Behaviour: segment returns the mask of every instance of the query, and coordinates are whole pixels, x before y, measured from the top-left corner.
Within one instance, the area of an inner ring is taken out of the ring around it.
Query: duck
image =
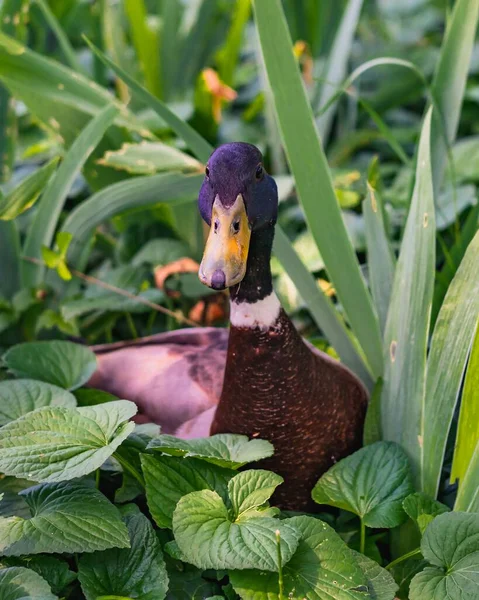
[[[284,483],[276,490],[273,501],[284,510],[312,510],[311,490],[320,476],[339,460],[360,448],[369,394],[357,376],[341,363],[304,340],[282,307],[274,290],[270,262],[278,209],[278,193],[275,181],[265,170],[262,154],[255,146],[240,141],[219,146],[208,159],[198,199],[199,212],[209,231],[198,274],[201,282],[214,290],[230,290],[230,328],[186,328],[129,343],[110,344],[94,347],[98,360],[98,367],[89,384],[136,402],[145,419],[159,423],[164,431],[185,438],[203,437],[220,433],[233,433],[270,441],[274,447],[274,455],[258,462],[255,467],[272,470],[283,477]]]

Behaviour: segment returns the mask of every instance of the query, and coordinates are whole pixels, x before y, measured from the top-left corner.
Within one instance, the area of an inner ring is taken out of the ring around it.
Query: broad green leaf
[[[24,498],[20,493],[24,490],[36,484],[34,482],[14,477],[0,476],[0,494],[1,498],[0,503],[0,517],[4,517],[17,516],[27,518],[30,516],[30,510]]]
[[[479,440],[479,328],[477,328],[470,355],[462,394],[458,428],[457,432],[452,469],[450,478],[452,482],[459,478],[459,489],[461,490],[465,475],[470,464],[477,445]]]
[[[20,184],[9,193],[3,196],[0,195],[0,219],[8,221],[14,219],[33,205],[37,200],[55,169],[59,160],[55,156],[50,162],[36,170],[30,175],[24,178]]]
[[[166,265],[178,259],[189,255],[189,250],[185,243],[175,239],[162,238],[158,239],[152,239],[143,246],[132,259],[132,265],[137,265],[148,264],[154,266]]]
[[[383,368],[383,357],[379,324],[373,308],[371,298],[359,269],[358,261],[346,230],[334,190],[331,175],[314,122],[313,115],[292,50],[292,43],[280,0],[255,0],[254,5],[256,23],[269,82],[272,92],[279,124],[286,152],[309,228],[315,240],[353,331],[360,343],[374,376],[381,376]]]
[[[87,600],[96,600],[100,596],[134,598],[138,600],[161,600],[165,598],[168,587],[168,577],[162,553],[160,542],[151,524],[142,513],[128,515],[124,518],[130,542],[130,549],[113,549],[98,553],[82,556],[79,565],[79,578],[83,592]]]
[[[425,568],[429,564],[421,556],[415,556],[417,557],[410,558],[398,563],[391,568],[390,571],[399,587],[397,594],[397,598],[409,600],[409,590],[411,581],[414,576]]]
[[[85,406],[93,406],[118,400],[118,397],[105,391],[94,388],[81,388],[74,391],[73,395],[75,396],[78,406],[82,407]]]
[[[125,9],[125,13],[129,21],[131,36],[145,81],[147,89],[155,96],[161,96],[162,86],[160,78],[159,49],[158,32],[153,29],[149,22],[148,17],[147,8],[144,0],[125,0],[124,5]]]
[[[58,600],[57,596],[52,593],[49,584],[39,575],[35,571],[22,567],[12,567],[8,568],[0,569],[0,600]]]
[[[361,355],[356,348],[344,323],[335,308],[333,303],[322,291],[314,278],[302,262],[283,230],[277,224],[275,232],[273,251],[290,277],[307,306],[319,328],[324,332],[328,340],[341,358],[342,362],[357,374],[368,388],[372,387],[371,375]]]
[[[68,563],[52,556],[44,555],[33,555],[28,557],[18,558],[13,558],[1,559],[9,567],[25,567],[32,570],[45,579],[50,586],[52,593],[61,596],[65,588],[77,579],[77,574],[69,569]]]
[[[70,390],[80,387],[88,381],[96,368],[96,358],[93,352],[85,346],[65,341],[42,341],[24,343],[14,346],[5,353],[2,358],[7,367],[18,377],[37,379]]]
[[[319,479],[312,492],[313,499],[319,504],[327,504],[352,512],[360,517],[366,526],[377,528],[393,528],[405,521],[406,515],[402,507],[402,502],[413,490],[412,480],[407,457],[401,447],[392,442],[378,442],[364,448],[341,460],[332,467]]]
[[[46,406],[57,406],[76,407],[76,402],[75,397],[69,392],[61,388],[44,382],[27,379],[22,379],[18,380],[11,380],[0,382],[0,427],[38,408]]]
[[[92,50],[102,62],[114,71],[118,77],[126,83],[136,97],[149,106],[163,119],[164,119],[177,135],[182,138],[196,156],[201,162],[206,163],[213,149],[208,142],[189,125],[169,109],[167,105],[156,98],[137,82],[125,71],[111,60],[97,48],[87,40],[87,42]]]
[[[369,277],[372,295],[382,331],[384,333],[394,278],[395,264],[395,259],[387,237],[384,224],[382,202],[374,189],[368,183],[367,197],[363,202],[362,206],[365,223]]]
[[[100,467],[134,429],[134,424],[128,421],[137,411],[136,405],[127,401],[118,401],[96,406],[79,408],[47,407],[38,409],[0,428],[0,472],[18,477],[24,477],[35,481],[56,482],[83,476]]]
[[[94,117],[76,138],[55,175],[46,188],[38,205],[35,219],[30,227],[23,249],[25,256],[40,259],[42,246],[50,247],[68,193],[75,179],[80,172],[88,158],[103,137],[104,133],[112,123],[119,110],[115,105],[108,105]],[[38,285],[43,279],[45,271],[45,266],[27,262],[22,265],[22,280],[25,286]]]
[[[258,568],[270,571],[278,571],[277,541],[275,532],[279,530],[281,537],[281,549],[282,563],[286,564],[295,552],[301,535],[294,528],[282,521],[268,517],[245,519],[238,522],[231,521],[226,505],[217,493],[209,490],[203,490],[183,496],[178,503],[173,515],[173,533],[181,551],[190,563],[202,569],[241,569]]]
[[[201,571],[190,565],[171,560],[167,555],[165,558],[168,570],[169,582],[168,593],[166,597],[167,600],[203,600],[212,596],[219,590],[218,586],[210,580],[202,578]]]
[[[346,74],[356,28],[358,23],[363,1],[364,0],[349,0],[345,10],[329,53],[329,58],[327,67],[321,75],[321,91],[319,95],[319,101],[316,105],[313,100],[313,106],[320,108],[325,105],[335,93]],[[326,144],[330,133],[331,127],[335,113],[335,106],[330,106],[316,121],[319,134],[323,143]]]
[[[158,451],[175,456],[195,457],[216,465],[232,469],[237,469],[251,462],[272,456],[274,449],[271,443],[265,440],[254,439],[250,440],[245,435],[229,434],[219,434],[206,438],[201,438],[185,440],[170,435],[164,434],[156,438],[149,444],[148,449]]]
[[[477,325],[479,312],[479,277],[477,277],[477,266],[479,262],[479,231],[470,244],[453,280],[450,285],[434,328],[427,365],[426,395],[423,418],[422,445],[422,470],[421,489],[433,497],[437,494],[447,439],[460,389],[469,352]]]
[[[152,206],[161,202],[175,203],[179,202],[192,201],[197,198],[199,188],[203,179],[203,175],[187,175],[179,173],[170,173],[151,176],[138,177],[111,185],[94,194],[71,212],[62,227],[62,231],[68,231],[74,236],[69,253],[69,264],[76,265],[87,243],[95,228],[114,216],[129,209],[144,206]]]
[[[69,144],[77,137],[80,130],[86,125],[88,118],[97,115],[99,111],[107,105],[112,103],[121,110],[115,119],[115,125],[143,133],[143,124],[106,90],[89,79],[55,61],[38,54],[3,33],[0,33],[0,79],[15,97],[22,100],[33,114],[50,127],[55,133],[60,134]]]
[[[231,479],[228,484],[228,493],[236,519],[241,519],[242,515],[264,504],[272,495],[277,487],[284,482],[282,477],[270,471],[256,469],[252,469],[240,473]]]
[[[45,484],[33,487],[23,493],[31,511],[31,519],[25,519],[18,517],[0,518],[0,554],[7,556],[20,556],[25,554],[90,552],[115,547],[129,547],[129,540],[127,530],[120,517],[118,510],[95,488],[80,483],[64,482],[56,484]]]
[[[447,506],[435,500],[426,494],[421,492],[417,492],[406,497],[403,502],[403,507],[408,516],[414,520],[417,524],[422,535],[429,523],[437,516],[451,510]]]
[[[425,559],[429,561],[433,566],[427,567],[413,578],[410,588],[410,600],[437,600],[441,599],[460,600],[471,600],[479,596],[479,514],[470,514],[458,512],[452,512],[438,516],[427,528],[421,542],[421,551]]]
[[[198,172],[203,172],[203,165],[190,156],[184,153],[172,146],[159,142],[142,141],[141,143],[135,144],[124,143],[120,150],[112,151],[107,151],[103,158],[98,161],[102,165],[126,171],[133,174],[141,175],[167,171]]]
[[[204,461],[192,458],[182,458],[170,456],[153,456],[146,454],[141,454],[141,462],[145,483],[147,501],[149,509],[156,523],[160,527],[171,528],[173,513],[179,500],[184,496],[194,491],[200,491],[205,489],[215,491],[226,501],[227,497],[227,483],[235,475],[235,471],[209,464]]]
[[[385,569],[380,566],[377,562],[358,552],[353,551],[353,554],[359,566],[368,579],[368,587],[371,592],[371,597],[375,600],[394,600],[396,596],[396,591],[398,590],[398,586],[391,574]]]
[[[351,550],[332,528],[318,519],[304,516],[290,518],[283,522],[300,532],[301,538],[295,554],[283,568],[284,593],[283,598],[294,600],[364,600],[375,597],[368,593],[368,579],[359,566]],[[233,587],[243,600],[280,600],[277,574],[258,570],[236,571],[228,573]]]
[[[419,145],[415,186],[396,268],[384,339],[385,369],[381,408],[382,434],[384,439],[394,441],[402,445],[410,457],[416,482],[420,482],[424,433],[424,398],[426,381],[426,357],[435,270],[435,231],[433,193],[430,157],[430,138],[431,110],[429,110],[423,124]]]
[[[434,104],[434,115],[431,132],[431,163],[434,193],[438,194],[442,181],[447,159],[448,149],[454,140],[456,135],[475,38],[479,14],[479,3],[475,0],[458,0],[454,5],[446,30],[445,35],[431,88],[432,100]]]

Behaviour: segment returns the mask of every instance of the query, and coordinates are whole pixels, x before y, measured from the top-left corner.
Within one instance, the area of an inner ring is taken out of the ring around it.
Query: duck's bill
[[[245,273],[251,234],[243,198],[240,193],[231,207],[227,208],[223,206],[217,195],[212,208],[211,226],[199,271],[199,277],[202,283],[214,289],[221,290],[235,285],[243,280]]]

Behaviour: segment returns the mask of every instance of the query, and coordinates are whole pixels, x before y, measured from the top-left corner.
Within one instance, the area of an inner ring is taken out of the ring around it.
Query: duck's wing
[[[175,433],[187,422],[217,405],[222,389],[228,339],[228,330],[216,328],[197,328],[180,330],[160,334],[130,342],[122,342],[91,347],[97,356],[98,367],[89,382],[89,386],[107,391],[121,398],[133,401],[138,405],[141,420],[147,420],[160,424],[164,433]]]

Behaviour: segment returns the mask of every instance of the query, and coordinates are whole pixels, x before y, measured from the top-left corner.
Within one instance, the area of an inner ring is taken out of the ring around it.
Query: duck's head
[[[238,142],[222,145],[213,152],[206,166],[205,177],[199,195],[199,208],[202,218],[211,227],[199,271],[199,278],[207,286],[219,290],[231,287],[241,282],[245,276],[251,236],[259,234],[262,229],[274,227],[277,218],[278,198],[276,183],[264,170],[262,153],[253,145]]]

